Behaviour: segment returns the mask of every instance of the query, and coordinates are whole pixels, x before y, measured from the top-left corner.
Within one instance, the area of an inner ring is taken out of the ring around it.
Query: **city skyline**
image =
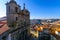
[[[20,0],[15,0],[18,4],[22,6],[23,9],[23,3],[27,4],[26,5],[26,10],[27,8],[30,12],[30,19],[50,19],[55,18],[53,19],[59,18],[60,20],[60,1],[58,0],[22,0],[24,1]],[[2,17],[6,16],[6,7],[5,3],[10,0],[2,0],[4,1],[0,0],[0,17]]]

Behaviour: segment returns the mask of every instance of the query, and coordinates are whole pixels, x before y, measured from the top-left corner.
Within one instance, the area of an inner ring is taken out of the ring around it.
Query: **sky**
[[[23,10],[23,4],[24,2],[26,6],[26,10],[27,8],[30,12],[30,19],[53,19],[51,18],[56,19],[60,19],[60,0],[14,0],[18,3],[16,4],[19,4]],[[0,0],[0,17],[2,17],[6,16],[6,5],[5,4],[11,0]]]

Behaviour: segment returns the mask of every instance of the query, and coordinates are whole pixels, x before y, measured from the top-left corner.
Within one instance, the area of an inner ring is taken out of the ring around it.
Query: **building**
[[[6,17],[7,17],[7,20],[6,20],[7,22],[4,24],[5,25],[0,28],[1,31],[2,33],[0,34],[0,40],[29,40],[29,38],[28,38],[28,30],[30,26],[30,12],[25,8],[25,3],[23,9],[21,9],[21,6],[18,5],[15,0],[10,0],[11,1],[6,3]],[[6,28],[6,30],[4,30]],[[3,32],[2,32],[3,29]],[[5,28],[4,27],[5,27]],[[6,27],[7,27],[7,28]]]

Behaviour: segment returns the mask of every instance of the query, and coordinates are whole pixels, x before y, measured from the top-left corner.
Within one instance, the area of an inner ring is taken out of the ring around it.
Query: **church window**
[[[17,16],[16,18],[16,22],[18,20]]]
[[[18,8],[16,6],[15,8],[15,12],[18,12]]]
[[[10,5],[9,7],[9,13],[10,11]]]

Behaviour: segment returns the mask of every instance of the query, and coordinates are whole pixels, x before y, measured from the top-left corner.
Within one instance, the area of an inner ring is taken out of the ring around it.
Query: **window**
[[[16,6],[15,8],[15,12],[18,12],[18,8]]]
[[[3,37],[2,40],[6,40],[6,37]]]
[[[10,11],[10,5],[9,7],[9,13]]]
[[[18,20],[17,16],[16,18],[16,22]]]

